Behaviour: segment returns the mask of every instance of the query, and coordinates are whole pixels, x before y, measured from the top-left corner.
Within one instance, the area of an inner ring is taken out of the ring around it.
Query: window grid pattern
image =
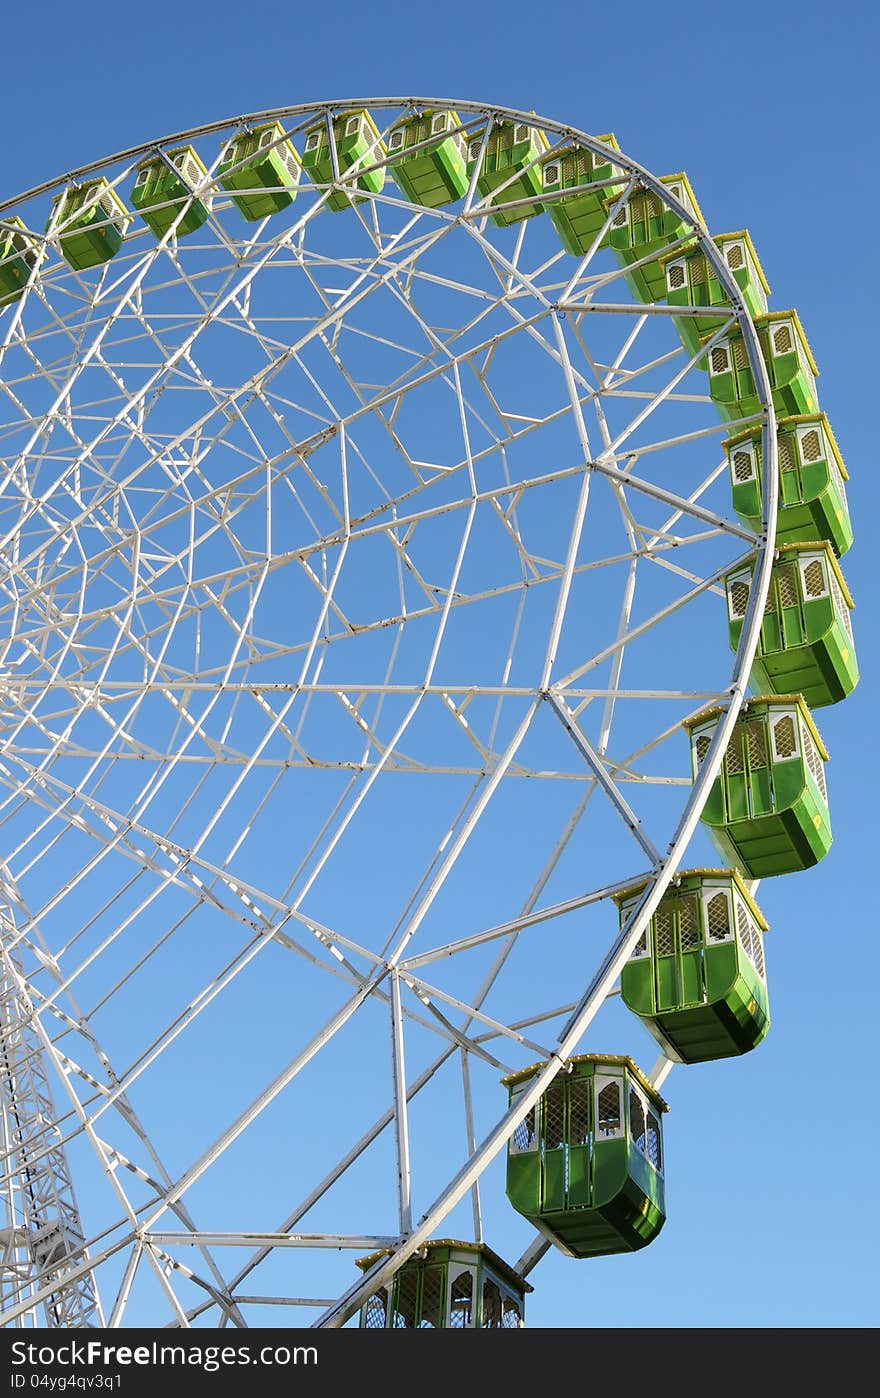
[[[729,587],[730,611],[733,619],[742,619],[746,613],[750,591],[750,583],[742,579],[733,580]]]
[[[697,899],[694,894],[686,894],[679,899],[679,916],[681,947],[683,952],[700,946],[701,940],[698,912]]]
[[[788,714],[778,719],[774,722],[772,730],[773,738],[774,756],[779,760],[788,760],[798,755],[798,747],[796,727],[793,715]]]
[[[670,265],[668,269],[668,284],[671,290],[679,290],[686,284],[686,272],[684,263],[677,262]]]
[[[795,567],[790,564],[777,568],[775,578],[780,607],[785,608],[798,606],[800,600]]]
[[[827,595],[827,589],[825,583],[825,575],[822,560],[814,559],[805,565],[803,572],[805,593],[808,598],[816,598]]]
[[[797,470],[797,461],[794,448],[794,442],[791,434],[784,434],[777,437],[777,452],[780,471],[784,473]]]
[[[772,336],[773,346],[774,353],[778,355],[791,352],[794,346],[791,328],[788,324],[782,324],[775,329]]]
[[[564,1089],[562,1083],[554,1082],[548,1089],[544,1097],[544,1145],[547,1150],[556,1149],[562,1146],[564,1139]]]
[[[654,924],[656,955],[664,956],[673,954],[675,949],[674,938],[674,928],[672,908],[670,904],[661,904],[655,913]]]
[[[732,934],[729,904],[727,893],[720,890],[708,899],[706,907],[707,939],[710,944],[722,941],[729,940]]]
[[[386,1328],[387,1302],[387,1292],[384,1288],[367,1299],[364,1314],[364,1328]]]
[[[766,767],[767,763],[766,737],[764,724],[761,720],[744,724],[744,732],[747,758],[750,768]]]
[[[753,453],[745,449],[736,449],[733,454],[733,473],[736,483],[743,483],[756,478]]]
[[[591,1082],[585,1078],[575,1078],[570,1083],[570,1125],[569,1138],[571,1146],[588,1145],[590,1136],[589,1103]]]
[[[765,978],[765,973],[762,936],[760,930],[740,898],[736,898],[736,919],[738,936],[743,949],[758,972],[763,981]]]
[[[747,350],[744,341],[740,335],[733,342],[733,359],[735,368],[739,371],[750,368],[749,363]]]
[[[831,570],[830,578],[831,593],[835,608],[847,634],[851,645],[854,645],[854,640],[850,616],[850,610],[845,600],[835,574]]]
[[[733,270],[740,270],[744,265],[744,255],[742,245],[738,243],[732,243],[726,248],[725,255],[728,266]]]
[[[813,743],[811,734],[805,724],[802,727],[802,737],[806,761],[820,791],[823,799],[827,803],[827,790],[823,763],[819,756]]]
[[[441,1312],[443,1291],[446,1273],[445,1267],[433,1266],[422,1269],[422,1298],[419,1328],[441,1328],[442,1322]]]

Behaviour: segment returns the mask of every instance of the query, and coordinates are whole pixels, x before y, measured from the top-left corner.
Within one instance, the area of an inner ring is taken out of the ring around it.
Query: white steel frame
[[[717,464],[685,493],[647,476],[652,453],[716,446],[723,424],[639,442],[638,431],[666,406],[708,401],[692,391],[694,359],[678,348],[639,364],[640,345],[667,305],[632,305],[618,270],[591,270],[602,233],[572,270],[561,253],[531,266],[529,219],[497,239],[476,182],[493,124],[504,119],[542,128],[553,152],[570,141],[602,153],[594,137],[528,113],[442,99],[393,97],[285,107],[204,126],[120,153],[0,203],[0,220],[21,215],[38,250],[25,295],[0,315],[2,513],[0,817],[8,863],[0,868],[0,1080],[5,1227],[0,1233],[0,1319],[8,1326],[138,1322],[130,1301],[146,1266],[177,1327],[207,1314],[217,1325],[246,1325],[250,1305],[319,1308],[316,1326],[342,1326],[469,1194],[475,1240],[483,1240],[480,1177],[583,1038],[682,861],[744,697],[770,581],[777,500],[775,421],[765,363],[738,287],[711,237],[656,177],[621,152],[606,227],[640,185],[686,216],[733,308],[710,345],[738,322],[762,404],[763,518],[759,537],[701,499],[724,469]],[[345,998],[199,1155],[175,1175],[134,1104],[140,1081],[269,945],[286,949],[302,972],[341,980]],[[198,1229],[185,1198],[364,1006],[381,1005],[389,1036],[388,1106],[272,1229]],[[234,227],[213,173],[233,133],[275,119],[295,145],[308,123],[325,118],[337,188],[385,162],[378,149],[342,172],[331,133],[335,113],[367,107],[384,133],[403,113],[455,109],[466,140],[482,139],[463,205],[423,211],[389,183],[336,220],[321,215],[329,193],[303,178],[286,220]],[[625,878],[543,905],[540,898],[594,794],[633,838],[632,875],[651,874],[638,905],[571,1003],[535,1003],[529,1015],[505,1020],[484,1007],[522,933],[611,898]],[[376,787],[392,773],[469,779],[470,790],[423,871],[409,871],[409,896],[397,922],[374,944],[316,916],[309,895]],[[417,936],[485,813],[511,778],[576,782],[580,795],[518,916],[435,945]],[[215,196],[203,233],[183,243],[173,228],[156,242],[133,220],[118,258],[86,274],[73,271],[58,257],[58,205],[45,235],[35,216],[63,186],[103,174],[122,198],[142,157],[195,141],[209,169],[190,196]],[[754,565],[753,585],[728,683],[699,690],[625,688],[621,673],[626,650],[710,591],[732,564],[691,571],[682,544],[728,540]],[[126,1065],[101,1043],[92,1021],[197,910],[206,909],[242,938],[236,952]],[[244,844],[280,781],[304,769],[348,774],[342,792],[286,886],[266,887],[242,871]],[[374,542],[390,549],[400,605],[356,630],[396,636],[383,680],[321,677],[355,631],[342,598],[348,556]],[[298,1226],[390,1127],[394,1138],[393,1231],[307,1232]],[[457,1067],[467,1152],[427,1208],[415,1175],[410,1104],[424,1088]],[[439,674],[443,644],[463,607],[510,596],[518,610],[500,682],[450,683]],[[292,1249],[389,1251],[337,1297],[242,1292],[266,1258]],[[558,659],[573,590],[590,570],[625,567],[613,639],[563,674]],[[504,407],[492,397],[494,359],[520,344],[543,355],[564,386],[565,405],[542,417]],[[409,367],[397,380],[368,384],[345,361],[359,315],[387,294],[418,329],[421,349],[372,329],[365,343],[409,355]],[[713,702],[724,710],[699,775],[652,775],[638,764],[673,733],[667,700],[692,713]],[[397,429],[410,401],[435,386],[449,393],[461,448],[454,460],[413,459]],[[286,568],[306,577],[317,599],[313,626],[294,644],[269,643],[259,632],[261,602]],[[523,446],[561,420],[573,426],[581,456],[486,484],[485,462]],[[511,1108],[480,1126],[472,1074],[480,1063],[505,1071],[521,1052],[546,1061]],[[313,287],[321,306],[310,318],[265,324],[251,308],[260,283],[280,262]],[[469,548],[485,512],[492,510],[518,560],[520,577],[467,592]],[[528,549],[517,520],[536,494],[569,483],[577,494],[553,560]],[[140,917],[167,904],[188,909],[127,962],[96,1004],[80,1008],[79,987],[120,954]],[[547,587],[556,598],[532,684],[508,682],[528,594]],[[88,1148],[119,1207],[117,1218],[94,1234],[76,1205],[69,1156]],[[592,563],[581,555],[595,483],[614,494],[629,547]],[[233,325],[260,361],[232,385],[217,385],[199,362],[204,344]],[[408,750],[409,735],[436,709],[470,745],[468,762]],[[338,757],[312,746],[309,712],[338,708],[359,734],[360,756]],[[637,752],[612,755],[613,718],[624,700],[651,704],[658,729]],[[538,716],[547,713],[569,740],[573,770],[533,769],[526,754]],[[412,536],[443,517],[459,530],[442,581],[420,567]],[[492,273],[495,291],[429,270],[435,248],[456,239]],[[360,447],[360,432],[378,421],[410,485],[391,494]],[[638,790],[683,787],[676,821],[658,842],[637,814]],[[232,637],[215,664],[180,668],[175,638],[220,624]],[[490,970],[467,996],[437,981],[444,963],[495,943]],[[468,316],[454,328],[421,314],[411,292],[422,276],[437,296],[471,295]],[[205,782],[221,770],[228,790],[195,837],[175,834]],[[634,620],[646,558],[685,589]],[[313,531],[278,546],[271,516],[283,488]],[[593,324],[617,317],[625,333],[612,363],[595,361],[586,342]],[[435,627],[420,668],[400,678],[397,655],[414,623]],[[442,1038],[442,1051],[410,1077],[406,1042],[415,1026]],[[176,719],[161,748],[147,741],[139,716],[160,700]],[[46,1219],[63,1224],[60,1261],[40,1266],[33,1239]],[[346,219],[369,254],[329,252],[320,236]],[[83,899],[112,868],[127,876],[83,922]],[[241,808],[241,835],[222,858],[215,854],[214,827]],[[285,397],[293,370],[326,407],[322,417]],[[192,402],[162,434],[158,403],[185,386]],[[359,513],[351,492],[367,471],[379,486],[374,509]],[[311,362],[320,349],[348,406],[339,409]],[[199,574],[207,539],[227,548],[228,565]],[[238,743],[237,714],[261,715],[262,733]],[[538,1236],[516,1264],[528,1273],[550,1244]],[[661,527],[638,521],[644,501],[669,511]],[[264,542],[244,541],[254,506],[263,514]],[[240,463],[231,481],[211,474],[224,451]],[[71,871],[65,853],[74,836],[92,853]],[[249,674],[269,663],[287,662],[289,679]],[[255,775],[269,782],[255,809],[245,803]],[[172,816],[160,817],[164,797],[188,792]],[[591,739],[583,715],[593,703],[603,716]],[[494,410],[503,426],[486,445],[485,415]],[[662,1056],[649,1076],[659,1087],[673,1065]],[[152,314],[159,278],[172,310]],[[205,271],[211,257],[224,268],[222,286]],[[245,1262],[227,1262],[226,1247],[249,1250]],[[493,704],[488,730],[472,716]]]

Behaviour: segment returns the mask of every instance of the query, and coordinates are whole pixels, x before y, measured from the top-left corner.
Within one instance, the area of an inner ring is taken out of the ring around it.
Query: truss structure
[[[730,298],[764,402],[764,535],[756,539],[732,514],[717,419],[700,369],[679,344],[667,306],[637,304],[599,241],[580,260],[563,253],[546,216],[496,228],[472,178],[464,203],[432,210],[410,204],[392,181],[334,214],[326,201],[383,160],[376,152],[327,187],[302,180],[294,203],[270,219],[246,224],[214,177],[227,136],[275,116],[296,146],[315,117],[368,106],[382,132],[406,109],[451,110],[451,102],[396,98],[252,114],[123,153],[1,205],[40,241],[25,295],[0,313],[0,539],[0,823],[5,860],[0,916],[3,1253],[0,1294],[3,1324],[342,1325],[424,1240],[454,1226],[532,1268],[545,1248],[507,1208],[496,1163],[508,1137],[573,1050],[602,1050],[620,970],[688,847],[744,694],[769,582],[776,504],[774,412],[752,321],[705,227],[692,227]],[[134,218],[118,255],[80,273],[61,259],[48,197],[69,182],[102,173],[125,202],[139,158],[193,142],[209,171],[193,194],[211,201],[210,217],[194,234],[156,238]],[[471,140],[503,118],[540,126],[553,149],[573,139],[600,151],[597,139],[534,116],[456,102],[460,128]],[[738,653],[728,650],[721,576],[757,553],[759,565]],[[682,720],[713,701],[727,712],[694,786]],[[647,870],[652,877],[638,911],[619,934],[612,893]],[[537,1058],[547,1065],[508,1112],[498,1077]],[[626,181],[605,222],[655,176],[620,154]],[[353,1258],[386,1246],[391,1253],[361,1278]]]

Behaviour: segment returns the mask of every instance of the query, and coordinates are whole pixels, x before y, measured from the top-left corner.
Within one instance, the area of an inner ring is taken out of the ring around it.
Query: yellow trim
[[[793,703],[797,706],[809,729],[823,760],[829,760],[829,755],[802,694],[753,695],[743,703],[738,719],[748,713],[752,706],[761,704],[786,706]],[[689,719],[683,720],[682,726],[690,735],[696,728],[710,719],[725,712],[721,706],[711,706]]]
[[[813,414],[792,415],[784,418],[777,418],[777,430],[791,426],[812,423],[819,423],[827,433],[837,465],[844,479],[848,481],[849,475],[841,454],[828,418],[824,412]],[[755,441],[761,436],[762,426],[758,424],[722,441],[722,448],[727,449],[747,439]]]
[[[763,932],[769,931],[769,926],[746,886],[740,873],[736,868],[716,868],[700,867],[678,871],[669,884],[667,891],[679,887],[682,880],[693,877],[710,878],[730,878],[740,892]],[[646,887],[650,880],[644,879],[613,895],[613,899],[619,905],[628,897]]]
[[[743,229],[732,232],[715,235],[713,240],[720,248],[723,240],[744,239],[764,291],[769,297],[771,290],[749,233],[747,229]]]
[[[855,604],[841,570],[838,560],[830,543],[826,540],[811,541],[785,544],[778,547],[777,552],[780,558],[784,554],[796,553],[806,551],[824,551],[830,563],[845,600],[850,610],[854,610]]]
[[[426,1250],[443,1247],[454,1248],[480,1255],[490,1262],[503,1278],[521,1289],[524,1294],[532,1292],[534,1288],[528,1281],[486,1244],[450,1239],[430,1239],[422,1246]],[[393,1255],[394,1249],[387,1247],[378,1250],[364,1257],[356,1259],[356,1264],[365,1271],[369,1270],[381,1257]],[[417,1258],[422,1249],[417,1249],[407,1261]]]
[[[622,1066],[628,1069],[662,1112],[668,1111],[669,1107],[632,1058],[626,1055],[582,1054],[570,1057],[565,1062],[572,1065],[584,1062]],[[546,1066],[546,1060],[531,1065],[501,1079],[502,1085],[509,1086],[535,1076],[537,1072]]]

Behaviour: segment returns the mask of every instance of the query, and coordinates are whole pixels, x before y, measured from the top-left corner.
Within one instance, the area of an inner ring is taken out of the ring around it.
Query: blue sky
[[[829,777],[835,842],[828,859],[809,873],[763,884],[759,901],[770,922],[773,1028],[758,1052],[744,1061],[676,1071],[670,1080],[667,1136],[669,1223],[655,1246],[638,1255],[579,1264],[551,1254],[534,1273],[528,1320],[535,1326],[872,1326],[878,1322],[873,1166],[879,1149],[876,1102],[878,895],[870,873],[876,859],[877,744],[871,714],[876,712],[878,595],[872,508],[880,503],[876,474],[874,287],[879,198],[873,178],[878,130],[872,78],[880,22],[868,4],[756,3],[712,7],[689,0],[664,7],[634,0],[612,18],[606,5],[489,3],[291,5],[156,0],[146,9],[115,8],[84,21],[81,11],[47,0],[34,20],[16,26],[13,62],[4,65],[4,108],[12,117],[0,161],[0,198],[93,159],[194,125],[274,106],[357,95],[432,94],[528,109],[599,134],[613,129],[622,148],[657,174],[686,169],[712,231],[749,227],[772,288],[774,309],[797,305],[820,369],[819,391],[850,472],[850,505],[857,539],[842,565],[857,607],[853,618],[861,667],[861,685],[844,707],[824,711],[818,724],[831,754]]]

